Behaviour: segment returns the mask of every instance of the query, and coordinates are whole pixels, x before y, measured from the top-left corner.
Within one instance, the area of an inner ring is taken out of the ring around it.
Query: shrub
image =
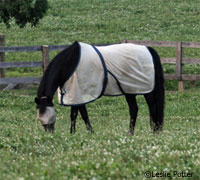
[[[14,0],[16,1],[10,0],[1,0],[0,3],[0,22],[3,21],[7,26],[8,28],[10,25],[10,20],[13,19],[15,20],[15,23],[21,27],[24,27],[27,23],[31,23],[32,26],[35,26],[39,21],[45,15],[48,8],[48,4],[47,0]]]

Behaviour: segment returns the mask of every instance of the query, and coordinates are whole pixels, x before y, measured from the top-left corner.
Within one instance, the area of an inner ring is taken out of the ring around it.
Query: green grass
[[[32,28],[28,25],[25,29],[20,29],[13,24],[10,29],[6,29],[5,25],[1,24],[1,32],[7,36],[7,45],[30,45],[30,41],[32,45],[51,44],[66,44],[71,43],[75,40],[83,41],[89,43],[106,43],[119,42],[123,39],[160,40],[189,41],[200,41],[199,30],[200,23],[199,20],[200,13],[198,8],[200,4],[198,0],[189,1],[185,0],[179,0],[175,1],[171,0],[167,1],[157,0],[155,1],[141,0],[122,0],[124,1],[116,0],[66,0],[49,0],[50,6],[47,16],[42,19],[37,27]]]
[[[138,180],[145,179],[144,174],[146,171],[161,172],[167,172],[173,174],[174,171],[193,173],[193,177],[188,179],[200,180],[200,153],[199,120],[200,122],[199,110],[200,104],[198,91],[187,91],[183,93],[169,92],[166,95],[166,105],[164,129],[162,133],[155,135],[151,133],[149,122],[148,108],[142,96],[137,97],[139,108],[139,112],[134,136],[128,136],[129,117],[127,105],[123,97],[113,97],[115,98],[104,97],[97,101],[88,105],[89,116],[95,133],[91,135],[87,132],[83,122],[79,116],[77,122],[77,132],[74,136],[69,134],[70,126],[70,108],[61,107],[56,104],[55,107],[57,114],[56,130],[54,134],[45,133],[42,127],[36,117],[35,105],[33,101],[36,89],[30,90],[16,90],[0,92],[1,121],[0,132],[0,179],[93,179],[134,179]]]
[[[200,180],[200,140],[199,136],[200,122],[199,110],[200,106],[199,91],[190,87],[200,87],[199,81],[184,84],[188,90],[182,93],[172,92],[167,92],[166,97],[165,122],[163,132],[155,136],[150,131],[148,109],[143,98],[138,95],[139,112],[134,136],[128,136],[129,117],[127,105],[123,97],[113,98],[103,98],[88,105],[89,116],[95,132],[92,136],[88,133],[82,120],[78,116],[77,125],[77,132],[74,136],[69,134],[70,122],[70,109],[55,104],[57,115],[56,129],[54,134],[45,133],[36,117],[34,98],[36,94],[36,87],[30,90],[0,91],[0,180],[11,179],[31,179],[35,180],[42,179],[130,179],[143,180],[145,171],[162,172],[168,172],[173,176],[173,171],[194,173],[191,178],[183,178],[190,180]],[[49,0],[50,6],[47,16],[41,20],[39,26],[32,28],[28,25],[22,30],[12,23],[11,28],[7,29],[4,24],[0,24],[0,33],[6,34],[6,46],[16,46],[70,44],[76,40],[88,43],[115,43],[125,39],[163,41],[189,41],[200,42],[200,13],[199,9],[200,1],[196,0],[170,0],[166,1],[160,0],[151,1],[146,0]],[[32,53],[6,53],[6,61],[41,61],[41,52]],[[6,77],[31,76],[38,76],[43,73],[40,68],[33,69],[25,68],[17,69],[6,69]],[[176,51],[172,48],[155,48],[162,57],[174,57]],[[196,49],[185,49],[185,57],[191,57],[200,58],[200,51]],[[200,74],[199,65],[189,65],[185,67],[185,73]],[[164,69],[165,73],[175,73],[175,66],[165,65]],[[167,89],[176,89],[176,81],[166,81]],[[50,53],[51,59],[58,52],[56,51]],[[173,177],[171,178],[157,178],[160,179],[184,179]]]
[[[124,39],[163,41],[185,41],[200,42],[200,12],[198,8],[200,6],[200,2],[197,0],[190,1],[186,0],[171,0],[167,1],[159,0],[154,1],[144,0],[91,0],[49,0],[50,7],[46,16],[41,20],[39,25],[33,28],[28,24],[25,29],[21,29],[12,22],[11,28],[8,30],[4,24],[0,24],[0,33],[5,34],[6,36],[6,46],[19,46],[40,45],[47,44],[51,45],[66,44],[71,44],[76,40],[88,43],[117,43]],[[41,53],[37,52],[38,53],[6,53],[6,61],[28,61],[32,60],[36,61],[41,60]],[[13,69],[13,71],[9,70],[6,71],[6,77],[31,76],[39,76],[43,73],[37,69],[26,68],[26,70]],[[175,57],[175,50],[172,48],[156,48],[162,57]],[[199,74],[200,73],[198,65],[186,65],[184,69],[185,73]],[[185,49],[186,57],[191,57],[200,58],[200,53],[199,49]],[[172,67],[167,65],[164,69],[166,73],[170,72],[170,73],[174,72],[175,66]],[[169,89],[176,89],[176,83],[172,83],[167,81],[166,86]],[[55,56],[56,52],[51,52],[51,58]],[[187,86],[197,85],[195,84],[189,83]]]

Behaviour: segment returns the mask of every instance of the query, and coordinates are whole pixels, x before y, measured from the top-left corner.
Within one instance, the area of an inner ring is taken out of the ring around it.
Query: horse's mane
[[[69,77],[76,67],[77,63],[78,65],[79,57],[79,44],[78,42],[74,42],[72,45],[58,53],[49,64],[43,76],[41,81],[37,92],[37,96],[39,99],[44,96],[49,97],[51,101],[55,92],[59,86],[62,87],[65,82]]]

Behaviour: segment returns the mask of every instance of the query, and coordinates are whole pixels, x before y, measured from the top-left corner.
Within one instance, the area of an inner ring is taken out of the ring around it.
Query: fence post
[[[5,35],[0,34],[0,46],[5,46]],[[0,62],[4,62],[5,60],[5,52],[0,52]],[[5,76],[5,74],[4,69],[0,69],[0,78],[4,78]]]
[[[177,42],[176,47],[176,75],[178,82],[178,91],[180,92],[184,90],[184,87],[182,79],[183,68],[182,61],[183,53],[182,42]]]
[[[127,43],[128,41],[129,40],[125,39],[120,42],[122,43]]]
[[[49,49],[48,45],[43,45],[41,49],[42,49],[42,55],[43,69],[43,73],[45,71],[49,63]]]

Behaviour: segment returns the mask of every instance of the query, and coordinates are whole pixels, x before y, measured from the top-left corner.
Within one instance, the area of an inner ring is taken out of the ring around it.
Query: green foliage
[[[0,2],[0,20],[2,20],[7,26],[8,28],[10,25],[10,21],[13,17],[15,20],[16,24],[20,26],[20,27],[24,27],[27,23],[31,23],[32,26],[35,26],[39,21],[45,14],[47,10],[48,6],[48,1],[46,0],[2,0]]]

